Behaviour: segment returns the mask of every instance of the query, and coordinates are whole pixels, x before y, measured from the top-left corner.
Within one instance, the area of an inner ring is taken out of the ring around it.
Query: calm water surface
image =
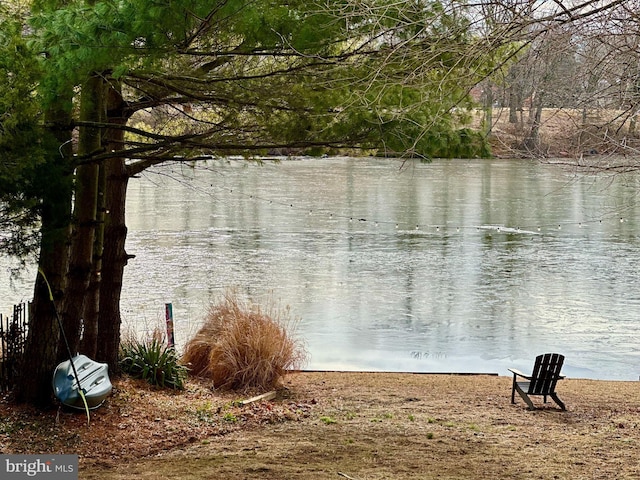
[[[300,317],[297,334],[304,339],[311,356],[308,368],[508,373],[506,369],[513,366],[528,371],[536,354],[554,350],[567,356],[564,372],[569,376],[636,380],[640,374],[640,337],[635,333],[640,319],[640,207],[638,203],[640,175],[612,176],[582,174],[564,166],[517,160],[437,161],[425,164],[379,159],[290,159],[256,165],[237,160],[213,161],[194,170],[178,166],[151,171],[130,183],[127,214],[130,231],[126,250],[137,256],[126,269],[123,311],[127,325],[140,331],[162,323],[165,302],[173,303],[179,347],[196,331],[211,301],[218,300],[227,287],[237,287],[243,296],[264,305],[273,299],[291,307],[292,317]],[[9,291],[0,277],[4,309],[23,292]]]

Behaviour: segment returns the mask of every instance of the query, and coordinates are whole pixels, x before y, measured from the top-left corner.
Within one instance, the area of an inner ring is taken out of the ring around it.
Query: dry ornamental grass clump
[[[256,388],[264,389],[273,388],[288,370],[301,368],[307,360],[307,353],[302,343],[291,336],[289,331],[296,326],[290,321],[288,308],[282,309],[271,308],[265,313],[259,306],[246,304],[240,301],[234,292],[228,292],[220,303],[212,306],[202,327],[187,344],[181,361],[189,368],[190,374],[211,379],[217,388],[244,389]]]

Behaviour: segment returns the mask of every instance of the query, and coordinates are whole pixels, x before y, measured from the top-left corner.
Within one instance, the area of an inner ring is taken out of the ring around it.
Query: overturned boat
[[[62,404],[70,407],[84,410],[85,408],[94,409],[100,406],[112,391],[112,386],[108,374],[108,364],[96,362],[83,355],[79,355],[61,363],[55,369],[52,382],[55,396]],[[86,401],[86,407],[81,393],[83,393]]]

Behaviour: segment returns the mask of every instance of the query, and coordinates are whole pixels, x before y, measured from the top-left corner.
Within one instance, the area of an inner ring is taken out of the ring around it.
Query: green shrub
[[[144,379],[150,383],[164,388],[183,389],[187,374],[187,368],[180,364],[178,355],[173,347],[169,347],[157,338],[146,341],[130,340],[122,344],[120,365],[123,371],[136,378]]]
[[[263,389],[273,388],[288,370],[300,368],[306,360],[307,354],[302,344],[291,337],[288,331],[292,326],[288,316],[288,309],[280,310],[272,308],[266,313],[258,306],[245,304],[239,301],[235,292],[231,291],[226,294],[222,303],[212,306],[203,326],[187,344],[182,359],[183,364],[187,365],[191,374],[211,379],[216,387],[236,389],[258,388]]]

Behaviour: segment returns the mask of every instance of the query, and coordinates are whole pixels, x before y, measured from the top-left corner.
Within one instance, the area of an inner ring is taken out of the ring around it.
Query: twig
[[[342,472],[337,472],[339,476],[341,476],[348,479],[349,480],[357,480],[357,479],[346,474]]]
[[[266,401],[274,399],[277,395],[277,391],[272,391],[244,400],[238,403],[242,406],[248,405],[248,404],[263,400]]]

